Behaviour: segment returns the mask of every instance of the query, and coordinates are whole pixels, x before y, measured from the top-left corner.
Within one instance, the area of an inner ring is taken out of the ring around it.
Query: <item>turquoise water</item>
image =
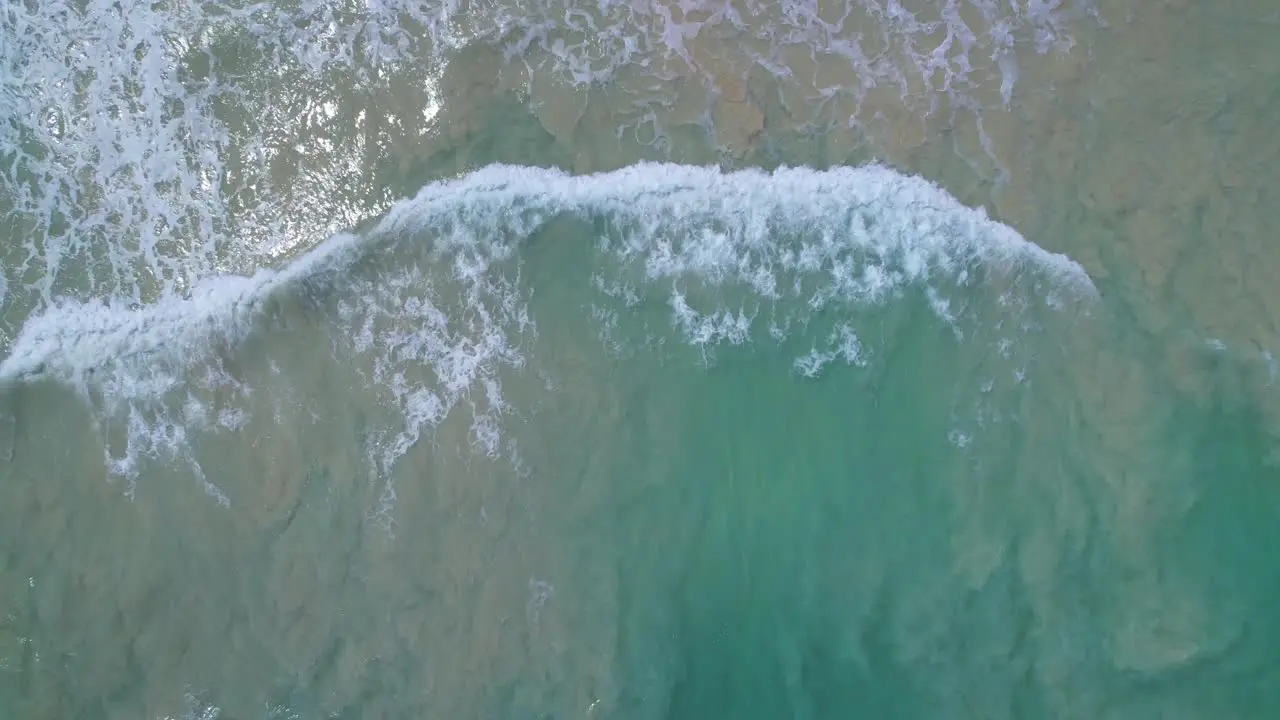
[[[1,13],[0,288],[0,715],[18,718],[672,718],[1272,718],[1280,707],[1280,558],[1276,295],[1268,214],[1276,189],[1274,10],[1237,3],[1205,8],[1097,3],[521,3],[24,4]]]

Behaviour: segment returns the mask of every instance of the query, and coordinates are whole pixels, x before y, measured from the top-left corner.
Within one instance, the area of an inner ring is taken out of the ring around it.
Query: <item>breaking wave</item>
[[[558,232],[545,243],[570,243],[588,262],[589,276],[559,278],[597,296],[603,315],[614,318],[642,304],[664,304],[673,336],[704,352],[722,345],[785,341],[795,334],[814,344],[795,356],[795,372],[813,377],[833,360],[859,366],[875,351],[860,339],[859,314],[916,292],[961,339],[974,323],[991,324],[990,307],[1004,307],[1013,320],[1002,343],[1016,343],[1020,314],[1039,307],[1051,312],[1093,298],[1094,288],[1079,264],[1025,241],[1017,232],[960,203],[932,183],[882,167],[729,171],[667,164],[641,164],[610,173],[582,176],[533,167],[491,166],[454,180],[430,184],[361,233],[341,233],[285,265],[244,276],[216,275],[147,305],[117,299],[58,302],[27,320],[0,366],[0,383],[49,377],[79,387],[103,418],[128,428],[128,446],[107,458],[114,473],[134,476],[141,456],[187,456],[192,426],[236,429],[250,410],[225,404],[227,386],[253,391],[220,367],[241,342],[264,329],[264,308],[304,298],[323,313],[335,355],[367,361],[369,387],[398,409],[403,423],[369,448],[375,472],[385,472],[420,436],[464,404],[470,408],[476,450],[494,455],[501,449],[499,419],[507,409],[499,376],[528,362],[519,339],[537,332],[527,300],[536,289],[520,278],[522,246],[560,220],[576,222],[582,237]],[[223,388],[220,412],[206,412],[216,388]]]

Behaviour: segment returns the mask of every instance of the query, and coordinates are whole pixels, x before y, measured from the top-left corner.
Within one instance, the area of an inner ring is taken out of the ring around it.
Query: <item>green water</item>
[[[1080,262],[1097,292],[1070,285],[1038,262],[973,262],[964,278],[938,265],[877,301],[808,302],[829,276],[779,271],[781,295],[769,299],[741,276],[646,275],[652,247],[620,255],[638,221],[622,205],[560,211],[532,196],[475,206],[421,226],[374,227],[393,198],[497,162],[595,172],[654,158],[654,147],[619,138],[606,94],[567,110],[493,84],[483,61],[455,70],[447,124],[417,154],[367,151],[352,207],[289,216],[300,224],[360,226],[364,245],[348,264],[289,281],[259,301],[237,339],[95,361],[92,375],[59,371],[4,380],[0,403],[0,717],[141,719],[656,718],[1271,718],[1280,713],[1280,393],[1274,359],[1280,297],[1270,279],[1280,262],[1270,222],[1277,174],[1275,13],[1238,2],[1197,9],[1175,4],[1157,9],[1101,4],[1108,26],[1078,30],[1087,54],[1027,63],[1012,108],[987,120],[1007,177],[956,128],[926,126],[922,142],[868,139],[850,150],[840,132],[782,128],[765,80],[748,78],[764,127],[719,146],[689,124],[670,133],[669,161],[728,167],[861,164],[875,157],[932,181],[1043,247]],[[737,231],[731,219],[688,221],[699,208],[686,198],[643,220],[708,252]],[[751,332],[698,345],[673,306],[677,295],[706,316],[752,317]],[[769,247],[801,247],[842,221],[803,213],[767,227]],[[396,447],[418,388],[450,401],[448,410]],[[11,305],[0,336],[12,350],[27,308]],[[458,396],[441,389],[473,357],[483,359]],[[868,211],[869,233],[898,231],[891,216]],[[857,335],[859,355],[837,353],[841,331]],[[348,97],[355,116],[385,101]],[[16,255],[21,228],[8,223],[6,251]],[[824,351],[825,362],[807,378],[803,358]],[[120,390],[121,377],[171,386]],[[304,257],[314,238],[279,252]],[[333,190],[331,176],[298,179]]]

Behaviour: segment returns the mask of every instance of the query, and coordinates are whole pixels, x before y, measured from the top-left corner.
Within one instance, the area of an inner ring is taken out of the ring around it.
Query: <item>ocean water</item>
[[[1280,711],[1280,261],[1273,211],[1280,203],[1280,12],[1263,0],[1145,3],[1128,0],[752,0],[210,1],[26,0],[0,10],[0,718],[223,720],[458,718],[1274,718]]]

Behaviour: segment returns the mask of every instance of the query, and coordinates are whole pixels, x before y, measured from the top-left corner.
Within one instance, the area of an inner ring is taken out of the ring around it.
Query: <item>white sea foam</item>
[[[1006,97],[1018,72],[1011,58],[1016,40],[1025,36],[1040,53],[1070,45],[1069,22],[1092,12],[1092,3],[1057,0],[948,0],[912,8],[897,0],[821,3],[810,0],[776,3],[759,0],[731,3],[696,0],[580,3],[569,0],[514,0],[482,8],[477,14],[499,35],[511,36],[508,52],[513,57],[526,57],[532,45],[542,46],[557,67],[575,82],[586,83],[610,79],[618,69],[666,55],[678,57],[696,67],[700,61],[691,45],[722,27],[730,29],[740,53],[777,75],[791,75],[785,54],[803,47],[811,57],[836,57],[861,73],[868,85],[886,81],[907,86],[906,72],[913,72],[940,90],[963,89],[994,75]],[[905,67],[882,62],[885,50],[908,61]]]
[[[670,149],[669,127],[698,121],[719,145],[741,152],[744,139],[737,129],[716,124],[716,98],[747,99],[748,80],[772,75],[777,88],[757,83],[756,96],[776,96],[785,110],[770,120],[803,131],[848,127],[874,131],[885,122],[903,123],[934,115],[975,127],[981,149],[1003,175],[1005,159],[1000,158],[982,120],[985,112],[1008,108],[1021,73],[1019,63],[1029,54],[1066,53],[1077,44],[1071,29],[1077,24],[1099,22],[1092,0],[944,0],[922,3],[893,0],[745,0],[730,3],[711,0],[657,0],[641,2],[558,0],[508,0],[490,5],[466,7],[468,27],[493,28],[492,38],[506,43],[506,56],[525,65],[531,73],[581,88],[601,88],[628,99],[613,111],[617,131],[661,152]],[[877,154],[891,149],[877,144]],[[548,127],[556,135],[565,128]]]
[[[173,418],[204,421],[211,431],[233,431],[248,421],[242,412],[224,408],[216,418],[193,412],[193,378],[206,370],[216,350],[243,340],[270,299],[304,283],[337,297],[335,324],[342,352],[372,359],[370,386],[401,410],[404,425],[377,438],[371,453],[374,473],[384,474],[400,455],[463,403],[470,408],[477,451],[493,454],[501,449],[499,419],[507,409],[498,371],[525,363],[515,338],[535,328],[524,301],[529,289],[504,270],[518,265],[521,243],[557,216],[577,217],[602,230],[595,242],[574,250],[592,256],[596,273],[576,279],[588,288],[628,288],[620,299],[598,291],[622,313],[656,292],[670,306],[673,331],[693,345],[741,344],[762,337],[785,338],[791,317],[803,321],[817,309],[832,309],[838,317],[891,300],[911,285],[925,287],[929,306],[945,322],[956,324],[957,308],[945,299],[946,289],[972,285],[984,271],[1026,284],[1022,303],[1039,301],[1054,309],[1066,298],[1090,298],[1095,290],[1081,267],[1064,256],[1047,252],[977,210],[965,207],[932,183],[881,167],[724,172],[702,167],[644,164],[605,174],[579,176],[530,167],[492,166],[458,179],[428,185],[361,235],[340,234],[280,269],[205,279],[188,292],[140,306],[109,302],[59,302],[27,320],[0,367],[0,382],[47,375],[101,396],[106,412],[127,417],[128,449],[110,463],[124,475],[136,472],[138,455],[177,456],[188,435]],[[797,361],[797,372],[816,375],[832,359],[862,365],[868,353],[851,324],[838,321],[821,346]]]
[[[186,289],[208,274],[256,267],[261,256],[313,244],[386,208],[382,197],[365,197],[360,168],[368,149],[337,106],[352,103],[334,80],[356,77],[356,86],[367,90],[391,66],[412,61],[417,77],[433,70],[434,36],[448,35],[446,3],[355,0],[306,0],[272,5],[251,0],[207,0],[175,3],[144,0],[34,0],[7,4],[0,13],[0,104],[7,118],[0,126],[0,217],[15,235],[0,247],[0,348],[31,307],[46,306],[64,297],[99,296],[139,302]],[[295,173],[281,179],[282,160],[292,153]],[[408,29],[427,27],[425,38]]]
[[[322,269],[354,244],[356,237],[341,233],[307,256],[279,270],[262,270],[251,276],[217,275],[198,281],[189,292],[168,294],[153,303],[142,305],[115,299],[83,301],[62,300],[28,319],[0,367],[0,381],[47,375],[82,384],[99,369],[127,368],[138,377],[154,377],[161,367],[179,367],[207,353],[215,343],[236,342],[244,337],[261,302],[287,283]],[[125,396],[164,394],[169,388],[163,384],[139,383],[120,388]]]

